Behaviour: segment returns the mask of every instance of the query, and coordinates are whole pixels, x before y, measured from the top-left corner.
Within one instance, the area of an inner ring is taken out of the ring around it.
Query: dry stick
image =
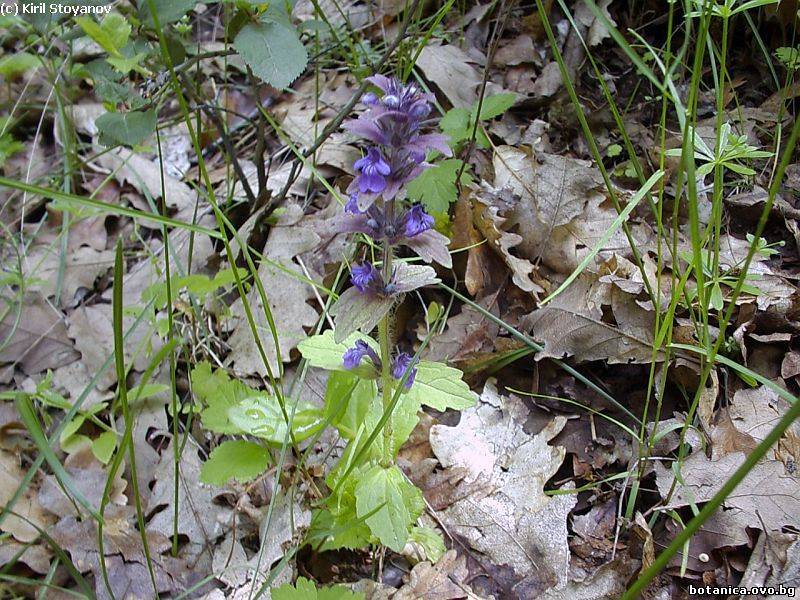
[[[327,139],[333,133],[338,129],[344,120],[350,113],[365,92],[370,83],[365,79],[348,102],[322,131],[313,144],[302,153],[303,161],[315,153]],[[407,16],[396,37],[375,67],[376,72],[380,71],[387,62],[402,41],[421,0],[415,0],[407,12]],[[286,183],[274,199],[270,201],[269,205],[280,205],[285,199],[291,187],[299,175],[299,162],[295,161]],[[264,219],[268,215],[268,211],[264,211]]]

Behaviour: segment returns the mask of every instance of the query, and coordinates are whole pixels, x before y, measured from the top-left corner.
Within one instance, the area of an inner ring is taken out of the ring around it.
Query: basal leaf
[[[462,378],[463,373],[459,370],[440,363],[425,361],[421,361],[417,367],[417,373],[413,387],[406,393],[420,403],[431,407],[439,411],[443,411],[449,408],[460,410],[474,405],[477,397],[469,388]]]
[[[252,388],[237,380],[231,380],[227,373],[221,369],[212,372],[211,365],[204,360],[192,370],[190,377],[192,385],[192,392],[204,408],[201,412],[201,420],[204,427],[217,433],[226,434],[242,433],[231,421],[228,416],[229,409],[245,399],[252,396],[256,393]]]
[[[242,432],[268,441],[275,444],[282,444],[286,438],[286,420],[276,397],[268,394],[257,394],[241,400],[229,408],[228,415],[230,422]],[[291,420],[293,433],[296,441],[302,441],[316,433],[322,425],[321,410],[303,401],[292,412],[293,399],[286,399],[286,411]]]
[[[276,22],[247,23],[234,38],[234,46],[243,59],[257,76],[267,83],[277,88],[284,88],[289,86],[304,70],[308,61],[308,55],[294,30]]]
[[[212,451],[207,461],[203,463],[200,473],[200,480],[205,483],[221,486],[233,478],[242,483],[252,480],[265,471],[269,463],[269,454],[266,448],[252,442],[241,440],[230,440],[224,442]]]

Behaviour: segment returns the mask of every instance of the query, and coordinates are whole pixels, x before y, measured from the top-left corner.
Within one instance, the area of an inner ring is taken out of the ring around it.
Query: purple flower
[[[391,170],[389,163],[387,163],[380,151],[377,147],[371,147],[368,151],[367,155],[358,160],[354,164],[354,168],[362,174],[358,177],[359,185],[359,190],[363,193],[367,192],[380,193],[386,188],[386,177],[390,174]]]
[[[379,272],[370,262],[365,262],[359,265],[354,265],[351,269],[351,280],[354,286],[362,293],[367,293],[367,291],[374,288],[377,283],[382,288],[383,282]]]
[[[407,211],[403,218],[403,231],[406,237],[413,237],[432,228],[434,224],[434,218],[428,214],[420,204],[416,204]]]
[[[349,199],[345,205],[345,212],[351,214],[355,215],[362,214],[363,211],[360,210],[358,206],[358,193],[354,193],[350,195]]]
[[[363,340],[357,340],[354,347],[345,351],[342,358],[345,369],[352,370],[358,367],[364,357],[368,357],[376,368],[380,368],[381,362],[376,352]]]
[[[416,367],[412,367],[412,356],[404,352],[400,352],[395,358],[392,365],[392,375],[396,380],[401,380],[409,369],[410,367],[410,371],[403,387],[407,390],[412,387],[417,371]]]
[[[371,92],[366,92],[362,97],[361,101],[364,105],[369,106],[373,106],[378,103],[378,99],[377,95]]]

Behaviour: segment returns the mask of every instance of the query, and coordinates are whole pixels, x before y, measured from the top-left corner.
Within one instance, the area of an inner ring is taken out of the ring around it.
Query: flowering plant
[[[380,262],[361,259],[350,265],[350,287],[341,293],[330,309],[335,329],[304,340],[298,347],[310,365],[330,370],[326,393],[326,416],[348,443],[336,467],[326,477],[331,494],[312,522],[312,537],[318,537],[322,548],[359,547],[376,542],[400,552],[410,540],[421,545],[434,561],[445,547],[434,531],[415,524],[425,508],[422,495],[395,464],[397,454],[418,421],[417,413],[424,404],[440,411],[470,407],[476,400],[459,371],[440,363],[425,361],[395,347],[392,324],[393,309],[408,292],[440,282],[433,267],[399,259],[394,253],[401,247],[409,248],[425,262],[451,267],[447,237],[434,230],[434,219],[420,206],[405,199],[405,186],[431,166],[429,155],[451,155],[445,136],[429,131],[437,122],[430,116],[432,97],[415,86],[379,74],[368,79],[379,92],[365,94],[361,101],[366,109],[359,117],[344,123],[345,129],[366,141],[364,155],[353,164],[356,175],[347,190],[345,213],[337,218],[336,231],[366,234],[381,250]],[[377,339],[370,337],[377,327]]]

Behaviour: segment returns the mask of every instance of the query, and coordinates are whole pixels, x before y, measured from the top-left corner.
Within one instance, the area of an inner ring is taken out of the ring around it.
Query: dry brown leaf
[[[496,565],[505,565],[514,571],[516,582],[515,589],[520,597],[536,597],[548,588],[564,586],[567,582],[570,553],[567,544],[567,516],[576,502],[575,496],[568,494],[549,497],[543,493],[544,484],[557,472],[565,456],[565,449],[547,444],[564,426],[566,419],[558,416],[536,436],[529,435],[522,429],[529,413],[520,399],[500,395],[490,379],[475,407],[463,411],[458,425],[454,427],[436,425],[431,428],[431,447],[445,469],[463,474],[471,493],[458,499],[438,515],[447,530],[462,537],[476,550],[483,553]]]
[[[97,304],[90,306],[81,306],[70,314],[68,331],[71,338],[75,340],[75,348],[80,351],[82,359],[91,373],[100,374],[102,365],[113,353],[114,345],[113,339],[112,307],[108,304]],[[140,346],[155,353],[163,342],[150,330],[146,323],[141,324],[128,336],[124,349],[126,364],[131,365],[138,371],[146,370],[150,360],[149,352],[138,351]],[[105,390],[117,381],[116,372],[111,361],[103,371],[96,384],[98,390]],[[125,315],[123,319],[123,331],[128,332],[136,321],[135,317]]]
[[[14,538],[23,543],[35,541],[39,536],[38,528],[47,530],[53,522],[52,517],[45,512],[37,501],[34,490],[29,485],[15,504],[13,509],[16,514],[8,514],[0,526],[0,530],[11,534]],[[5,507],[23,483],[24,473],[20,467],[17,456],[0,448],[0,506]]]
[[[261,342],[273,373],[278,371],[278,359],[284,362],[291,360],[291,352],[299,342],[306,338],[305,328],[313,326],[317,321],[319,314],[306,302],[315,297],[313,288],[304,281],[306,277],[301,268],[291,260],[295,255],[315,248],[320,239],[311,229],[295,225],[286,227],[273,227],[263,253],[270,262],[262,261],[258,272],[264,287],[277,331],[280,348],[280,357],[278,357],[272,333],[266,319],[259,294],[255,286],[248,296]],[[231,312],[236,321],[236,325],[228,341],[231,347],[229,359],[237,373],[249,375],[255,373],[266,376],[267,370],[253,338],[253,333],[246,319],[241,298],[231,306]]]
[[[215,540],[223,535],[232,522],[233,515],[231,509],[216,502],[215,498],[223,491],[219,488],[201,483],[199,479],[201,463],[197,451],[190,442],[183,450],[179,466],[178,523],[178,533],[187,536],[189,540],[184,556],[201,557],[210,565],[212,561],[212,551]],[[148,503],[148,510],[152,512],[162,508],[150,521],[148,530],[168,537],[173,534],[174,496],[174,479],[175,467],[172,446],[163,450],[160,462],[155,472],[155,482]]]
[[[4,342],[0,347],[0,363],[9,362],[18,363],[27,375],[34,375],[48,369],[53,369],[73,362],[80,357],[68,335],[63,315],[38,294],[34,294],[27,297],[21,306],[9,306],[4,303],[0,303],[4,316],[0,324],[0,339]]]
[[[474,60],[461,49],[451,44],[442,45],[432,44],[427,44],[423,49],[418,58],[416,64],[427,79],[438,87],[451,103],[453,107],[469,109],[478,98],[478,92],[483,78],[480,71],[473,66]],[[487,83],[486,92],[487,96],[495,95],[504,91],[501,87],[491,82]]]
[[[537,295],[545,292],[547,283],[539,277],[537,268],[528,260],[512,254],[511,249],[519,246],[524,243],[523,237],[507,230],[514,224],[504,216],[509,212],[514,203],[508,196],[507,191],[495,189],[485,185],[472,196],[475,224],[488,241],[493,249],[498,252],[511,271],[513,283],[522,290]]]
[[[577,361],[606,360],[610,363],[650,363],[653,359],[653,314],[640,307],[632,296],[613,286],[600,282],[590,275],[583,274],[553,300],[542,308],[536,309],[524,321],[524,327],[534,339],[543,343],[543,350],[536,354],[537,361],[546,357],[557,358],[574,356]],[[610,306],[616,324],[603,321],[603,306]],[[663,353],[656,353],[655,360],[663,359]]]
[[[754,467],[723,504],[723,512],[729,519],[726,526],[742,530],[746,527],[779,531],[785,526],[796,526],[800,508],[800,478],[793,466],[800,457],[779,455],[777,451],[772,451]],[[721,454],[723,446],[719,445],[711,460],[701,451],[696,451],[686,459],[681,467],[681,473],[685,486],[675,481],[675,491],[669,500],[669,506],[680,507],[708,501],[732,475],[744,460],[746,447],[725,448],[729,453]],[[773,391],[763,387],[737,392],[729,409],[730,418],[740,432],[749,436],[756,442],[763,440],[785,410],[785,403]],[[656,463],[657,487],[664,498],[676,479],[672,470]]]
[[[30,290],[39,292],[45,297],[52,297],[56,294],[59,278],[61,276],[60,305],[64,307],[73,306],[80,300],[75,296],[80,288],[92,290],[96,279],[110,270],[114,262],[114,252],[107,250],[97,250],[89,246],[81,246],[64,254],[57,238],[48,243],[34,244],[26,255],[26,276],[31,277]],[[62,272],[62,258],[64,263]]]
[[[452,600],[467,597],[475,597],[468,585],[464,583],[468,576],[465,557],[459,557],[455,550],[448,550],[434,566],[428,560],[415,565],[409,576],[409,581],[393,595],[393,600],[415,600],[421,598],[433,600]]]

